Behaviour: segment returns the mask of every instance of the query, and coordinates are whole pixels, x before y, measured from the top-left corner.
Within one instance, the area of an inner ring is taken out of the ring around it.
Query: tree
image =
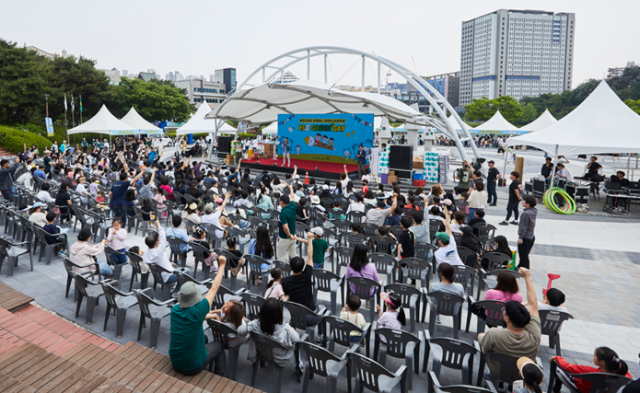
[[[517,118],[521,116],[523,112],[522,108],[518,101],[512,97],[508,96],[500,96],[500,97],[493,99],[493,106],[499,109],[504,118],[510,122],[514,122]]]
[[[183,92],[169,81],[163,81],[153,80],[146,82],[139,79],[122,79],[119,85],[115,87],[115,97],[112,110],[115,116],[122,117],[129,111],[132,106],[138,111],[140,115],[149,121],[174,121],[179,122],[186,121],[193,109]]]
[[[470,121],[487,121],[499,110],[506,119],[511,122],[518,118],[522,113],[522,109],[517,100],[509,96],[503,96],[493,99],[481,98],[483,99],[473,99],[471,103],[465,106],[466,112],[466,119]]]
[[[633,111],[640,115],[640,99],[635,101],[633,100],[629,99],[625,101],[625,104],[630,107]]]
[[[530,123],[536,119],[538,115],[536,109],[532,103],[529,103],[523,107],[522,114],[514,123],[515,125],[522,126]]]

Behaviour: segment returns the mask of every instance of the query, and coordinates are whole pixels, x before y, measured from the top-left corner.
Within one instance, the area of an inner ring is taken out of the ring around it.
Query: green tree
[[[149,121],[174,121],[179,122],[186,121],[190,115],[194,110],[181,90],[168,81],[163,81],[153,80],[146,82],[139,79],[122,79],[119,85],[115,87],[115,96],[112,110],[115,116],[122,117],[129,111],[132,106],[138,111],[140,115]]]
[[[510,122],[514,123],[513,122],[522,115],[523,111],[522,107],[516,99],[512,97],[508,96],[500,96],[500,97],[493,99],[493,106],[499,109],[504,118]]]
[[[531,103],[529,103],[523,107],[522,111],[522,115],[515,120],[514,125],[522,126],[530,123],[535,120],[538,116],[538,111],[537,113],[535,106]]]
[[[466,112],[466,119],[470,121],[488,121],[499,109],[504,118],[511,122],[512,122],[522,114],[522,108],[516,99],[509,96],[503,96],[493,99],[481,98],[483,99],[473,99],[471,103],[465,106]]]
[[[625,104],[630,107],[633,111],[640,115],[640,99],[635,101],[633,100],[629,99],[625,101]]]

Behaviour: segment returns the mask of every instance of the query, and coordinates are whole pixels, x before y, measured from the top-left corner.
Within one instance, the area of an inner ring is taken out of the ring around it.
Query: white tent
[[[277,134],[278,130],[278,124],[277,122],[273,122],[266,127],[262,129],[262,134]]]
[[[508,139],[507,145],[511,146],[524,145],[535,147],[550,153],[557,151],[556,155],[567,155],[610,153],[640,153],[640,116],[631,110],[603,80],[594,91],[576,108],[570,113],[559,121],[537,132]]]
[[[137,130],[141,134],[149,134],[147,135],[156,134],[160,134],[163,130],[160,128],[155,126],[147,121],[137,112],[133,106],[132,106],[128,113],[120,120]]]
[[[537,119],[530,123],[520,128],[524,131],[535,132],[547,127],[557,122],[557,121],[549,111],[547,108]]]
[[[71,129],[67,132],[69,135],[83,133],[95,133],[113,135],[134,135],[138,133],[138,130],[126,123],[118,119],[112,115],[104,104],[99,111],[94,117],[80,125]]]
[[[214,133],[215,131],[216,124],[220,119],[207,118],[207,115],[212,112],[210,106],[206,103],[203,102],[193,116],[189,119],[185,125],[177,129],[176,135],[181,135],[197,133]],[[222,120],[222,124],[220,125],[219,132],[228,133],[236,133],[237,130]]]
[[[498,110],[491,119],[471,130],[472,133],[493,133],[498,134],[505,133],[510,134],[521,133],[518,128],[506,120]]]

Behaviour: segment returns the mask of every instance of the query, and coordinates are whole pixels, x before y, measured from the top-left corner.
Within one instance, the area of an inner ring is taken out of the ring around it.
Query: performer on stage
[[[283,142],[282,141],[283,157],[283,164],[281,165],[285,166],[285,163],[288,159],[288,163],[287,165],[289,168],[290,164],[290,143],[287,137],[286,136]]]

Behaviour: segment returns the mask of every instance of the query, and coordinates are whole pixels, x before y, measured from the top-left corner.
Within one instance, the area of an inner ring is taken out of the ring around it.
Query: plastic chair
[[[591,388],[590,393],[616,393],[623,387],[632,381],[631,379],[619,374],[601,373],[593,373],[575,374],[564,371],[562,372],[558,372],[559,367],[555,360],[551,363],[550,376],[548,387],[548,393],[552,392],[554,387],[556,378],[558,378],[569,391],[571,393],[580,393],[580,392],[571,381],[570,378],[577,378],[591,383]]]
[[[273,267],[276,267],[281,269],[283,273],[283,278],[289,277],[292,275],[292,271],[291,266],[289,263],[281,261],[275,260],[271,263]]]
[[[361,392],[364,387],[374,392],[383,393],[391,393],[394,388],[399,384],[401,393],[406,393],[407,389],[407,366],[401,366],[394,374],[378,363],[362,355],[351,352],[348,356],[353,364],[356,368],[357,372],[355,392]]]
[[[332,221],[338,233],[344,234],[345,233],[350,232],[351,222],[351,221],[344,219],[336,219]]]
[[[390,233],[392,233],[395,237],[397,239],[403,231],[402,227],[399,225],[393,225],[388,228]]]
[[[212,250],[219,256],[217,257],[223,256],[226,258],[227,262],[225,266],[225,278],[230,277],[230,286],[231,290],[235,291],[237,286],[237,277],[232,274],[230,276],[231,270],[231,265],[230,261],[234,261],[240,258],[232,254],[227,250],[219,248]],[[211,272],[205,268],[204,273],[204,278],[209,278]]]
[[[434,336],[436,315],[453,316],[453,330],[454,338],[458,339],[461,322],[461,311],[464,300],[461,296],[435,291],[426,294],[430,306],[429,323],[429,330],[430,336]]]
[[[460,246],[458,246],[457,249],[458,254],[462,262],[467,266],[474,267],[474,269],[477,265],[477,253],[472,250],[466,247]]]
[[[391,357],[405,360],[405,366],[409,369],[407,372],[407,390],[413,390],[413,373],[419,374],[420,348],[420,344],[422,340],[422,331],[419,338],[409,332],[387,328],[376,328],[373,333],[375,337],[374,354],[373,359],[377,361],[384,367],[387,355]],[[382,338],[386,341],[385,343]]]
[[[149,268],[154,278],[153,291],[155,292],[158,283],[161,285],[162,293],[162,299],[169,299],[172,285],[170,284],[166,284],[163,279],[161,273],[165,272],[173,274],[177,274],[178,269],[170,271],[163,268],[163,267],[156,264],[148,264]]]
[[[479,279],[478,286],[478,290],[477,297],[480,298],[480,294],[483,289],[490,287],[495,286],[497,282],[488,278],[491,276],[498,276],[501,272],[505,272],[509,273],[513,275],[517,278],[522,278],[521,274],[517,271],[508,269],[503,269],[488,270],[480,269],[478,272]]]
[[[481,387],[484,376],[484,366],[487,359],[491,359],[499,363],[500,367],[500,375],[498,376],[490,372],[490,381],[495,386],[499,386],[499,383],[507,383],[509,391],[512,391],[512,384],[514,381],[522,379],[517,364],[518,357],[511,357],[507,355],[493,352],[489,353],[482,352],[480,359],[480,365],[478,373],[478,381],[477,385]],[[536,360],[536,362],[542,370],[544,368],[539,357]],[[554,385],[550,384],[548,385],[552,387]]]
[[[398,282],[406,284],[408,278],[417,282],[419,280],[422,288],[429,290],[432,265],[426,260],[418,258],[405,258],[400,261],[399,277]]]
[[[396,284],[388,284],[383,288],[384,292],[393,292],[400,295],[402,307],[409,310],[410,316],[410,330],[412,333],[416,333],[416,321],[420,321],[420,305],[423,294],[420,290],[410,285],[406,284],[394,283]]]
[[[475,301],[473,297],[469,297],[468,303],[470,308],[472,304],[486,309],[486,314],[477,315],[477,325],[476,334],[484,332],[487,324],[493,327],[502,326],[503,320],[504,320],[502,311],[506,303],[502,301],[494,300],[489,300]],[[469,332],[469,328],[472,312],[467,312],[467,323],[465,332]]]
[[[138,274],[140,274],[140,289],[144,289],[147,287],[150,271],[145,272],[147,273],[142,273],[142,268],[143,258],[139,255],[130,251],[125,252],[129,258],[129,261],[132,268],[129,292],[130,290],[131,292],[133,284],[135,278],[136,282]]]
[[[478,231],[476,236],[479,237],[488,237],[491,239],[495,236],[495,232],[497,229],[496,227],[490,224],[487,224],[479,223],[472,226],[473,229]]]
[[[562,356],[560,341],[560,332],[563,322],[570,319],[574,319],[572,315],[564,311],[546,310],[539,310],[541,326],[541,335],[549,335],[549,346],[552,350],[555,346],[557,356]]]
[[[430,393],[498,393],[491,381],[485,381],[486,388],[479,387],[471,384],[467,385],[461,385],[441,386],[436,375],[432,370],[428,374],[428,381],[427,392]]]
[[[128,262],[121,264],[116,264],[114,256],[116,255],[123,256],[127,256],[126,252],[122,253],[114,249],[110,246],[105,246],[104,250],[108,264],[113,267],[114,273],[113,279],[117,281],[120,279],[123,265],[128,265]]]
[[[245,252],[245,246],[250,240],[246,232],[240,229],[233,227],[228,227],[224,230],[226,230],[228,234],[228,238],[233,238],[238,246],[241,253],[244,254]]]
[[[263,258],[256,255],[244,255],[246,266],[248,266],[247,281],[247,286],[250,291],[251,285],[255,283],[255,278],[261,277],[263,285],[263,288],[266,288],[266,284],[268,280],[269,272],[270,269],[266,271],[262,271],[261,265],[264,264],[271,265],[271,263]]]
[[[358,296],[363,302],[369,302],[369,321],[374,321],[376,313],[375,307],[379,302],[379,295],[381,288],[381,284],[373,280],[362,277],[351,277],[347,279],[347,295],[352,293]]]
[[[322,319],[316,325],[307,325],[307,316],[312,316],[318,318],[325,316],[329,312],[326,308],[317,313],[305,306],[291,301],[283,302],[283,307],[289,311],[290,315],[290,319],[289,324],[294,328],[304,330],[309,336],[312,342],[314,343],[316,327],[321,327]]]
[[[417,242],[414,247],[415,251],[415,257],[424,260],[432,264],[431,275],[431,279],[435,273],[436,269],[436,263],[434,255],[438,248],[432,244],[424,242]],[[433,232],[430,233],[433,235]]]
[[[216,293],[212,306],[212,309],[217,309],[221,308],[226,301],[230,300],[234,300],[243,301],[242,294],[247,293],[247,290],[244,288],[234,291],[230,290],[225,286],[221,285]],[[185,275],[190,281],[193,281],[197,284],[204,285],[210,288],[211,280],[208,280],[204,282],[200,282],[196,281],[189,277]]]
[[[435,238],[435,234],[440,231],[439,230],[442,224],[444,223],[440,220],[430,219],[429,222],[429,231],[431,239],[432,242]]]
[[[29,255],[31,271],[33,271],[33,262],[31,250],[31,244],[28,242],[13,243],[6,239],[0,237],[0,271],[6,258],[7,273],[7,277],[12,277],[13,273],[14,267],[18,266],[19,256],[27,254]],[[27,244],[26,248],[19,246]]]
[[[474,286],[474,280],[477,274],[477,269],[464,265],[454,265],[454,283],[460,283],[465,289],[468,294],[473,294]]]
[[[181,286],[188,282],[192,282],[200,289],[203,296],[208,292],[212,284],[213,279],[207,279],[203,281],[199,281],[188,275],[185,270],[181,270],[177,272],[178,281]]]
[[[323,292],[330,293],[331,303],[331,312],[333,315],[337,315],[337,293],[340,292],[341,296],[341,304],[344,304],[344,293],[342,289],[346,279],[326,270],[315,269],[313,270],[314,286],[314,300],[317,304],[318,292]]]
[[[75,318],[78,318],[83,298],[87,297],[86,308],[86,322],[89,326],[92,322],[95,308],[99,301],[99,297],[104,295],[100,282],[91,281],[87,280],[82,274],[74,274],[73,278],[75,282],[75,287],[78,293]],[[104,281],[108,283],[112,281]]]
[[[171,315],[171,306],[176,302],[175,299],[170,299],[163,302],[159,302],[153,299],[153,292],[150,287],[145,289],[135,291],[141,313],[137,340],[140,341],[141,334],[147,318],[151,320],[150,329],[150,349],[156,349],[161,322],[163,318]]]
[[[325,393],[334,393],[337,389],[337,380],[340,373],[346,366],[347,370],[348,392],[351,393],[351,364],[349,361],[349,353],[356,352],[358,348],[357,344],[353,346],[340,357],[321,347],[308,342],[298,342],[299,349],[303,351],[307,358],[304,369],[303,384],[302,393],[306,393],[308,389],[309,380],[316,374],[320,376],[326,377],[326,384]]]
[[[424,352],[423,367],[423,372],[426,372],[430,355],[434,356],[431,371],[439,378],[442,366],[461,371],[463,384],[472,385],[473,373],[473,365],[475,356],[482,353],[479,343],[474,340],[473,345],[460,340],[448,338],[431,338],[428,331],[424,331],[426,344]]]
[[[234,346],[230,346],[227,338],[229,334],[236,335],[236,339],[239,340],[242,338],[237,337],[237,330],[217,320],[209,319],[207,323],[210,329],[214,341],[220,342],[224,350],[227,350],[228,354],[227,360],[228,370],[226,377],[235,381],[236,377],[239,355],[241,345]]]
[[[73,262],[69,258],[65,257],[63,259],[63,264],[67,273],[67,280],[66,285],[65,298],[67,298],[69,294],[71,283],[73,280],[74,275],[79,274],[73,271],[73,267],[80,268],[85,268],[88,266],[81,266]],[[88,271],[81,274],[87,277],[90,277],[92,281],[95,279],[95,275],[100,275],[97,273],[99,270],[99,265],[96,261],[91,265],[94,265],[96,273],[92,271]],[[74,298],[77,302],[78,292],[79,291],[75,291],[75,295]]]
[[[353,248],[345,247],[339,247],[334,247],[334,253],[337,259],[336,267],[335,267],[337,276],[340,276],[341,267],[348,267],[352,257],[354,250]]]
[[[334,352],[336,342],[339,345],[349,348],[354,344],[350,339],[352,330],[358,332],[366,341],[365,349],[367,357],[369,357],[370,349],[369,341],[370,342],[371,323],[367,323],[363,329],[361,329],[354,324],[336,315],[325,315],[323,319],[322,323],[329,326],[329,328],[326,332],[326,336],[328,340],[328,348],[330,352]]]
[[[364,212],[356,211],[350,211],[348,215],[348,220],[352,222],[353,223],[363,224],[362,221],[365,216],[365,214]]]
[[[66,240],[66,236],[59,234],[49,234],[43,229],[38,227],[34,225],[35,234],[41,246],[38,261],[42,261],[41,260],[44,254],[46,261],[46,265],[50,265],[51,259],[54,255],[55,249],[58,246],[63,245],[67,246],[67,251],[69,248]],[[46,240],[46,235],[58,238],[59,240],[54,243],[49,244]]]
[[[397,242],[393,238],[386,236],[388,237],[383,238],[378,235],[375,235],[371,237],[372,248],[374,252],[378,253],[382,253],[386,254],[391,255],[391,249],[396,246]]]
[[[119,290],[109,283],[105,282],[101,282],[102,287],[107,303],[103,331],[106,331],[111,309],[115,310],[116,320],[116,338],[122,337],[125,323],[127,310],[132,307],[137,305],[138,301],[134,292],[124,293]]]
[[[367,244],[367,238],[363,234],[357,233],[353,233],[350,231],[341,233],[340,238],[340,244],[343,244],[350,248],[354,249],[357,245],[362,244]]]
[[[296,225],[296,236],[302,238],[306,238],[306,233],[310,231],[311,228],[307,225],[300,222],[296,222],[295,227]],[[306,243],[298,242],[298,251],[300,255],[306,255],[307,251],[307,247]],[[305,248],[304,254],[302,250],[302,249],[303,249],[303,244]]]
[[[283,351],[287,350],[287,348],[270,337],[256,332],[251,331],[250,335],[256,348],[256,361],[252,364],[253,369],[251,382],[251,386],[255,388],[255,384],[260,364],[266,363],[275,366],[275,371],[276,375],[273,379],[274,387],[274,393],[280,393],[282,384],[283,367],[277,364],[273,355],[273,351],[276,349]]]
[[[144,213],[145,214],[149,215],[153,213],[153,208],[151,212],[145,212],[139,207],[135,206],[134,209],[136,217],[135,232],[136,236],[139,228],[142,223],[142,237],[146,237],[150,227],[150,219],[145,221],[144,217]],[[184,220],[185,224],[189,220]]]
[[[372,253],[368,254],[368,256],[370,263],[374,264],[379,275],[380,274],[386,274],[388,283],[397,282],[395,275],[396,267],[396,259],[391,256],[387,254],[381,253]]]
[[[171,236],[167,236],[167,241],[169,245],[171,252],[171,260],[178,264],[181,267],[186,267],[187,255],[191,251],[190,247],[186,252],[182,252],[181,246],[185,245],[189,246],[189,243],[181,239]]]
[[[374,224],[370,223],[362,223],[361,226],[361,230],[364,235],[369,238],[378,235],[378,226]]]
[[[193,277],[195,278],[196,276],[198,264],[200,264],[204,275],[207,280],[210,274],[206,274],[205,271],[210,272],[210,267],[205,266],[205,259],[207,258],[206,254],[212,253],[213,251],[206,247],[198,243],[194,242],[189,242],[190,245],[193,252],[194,258],[194,265]]]

